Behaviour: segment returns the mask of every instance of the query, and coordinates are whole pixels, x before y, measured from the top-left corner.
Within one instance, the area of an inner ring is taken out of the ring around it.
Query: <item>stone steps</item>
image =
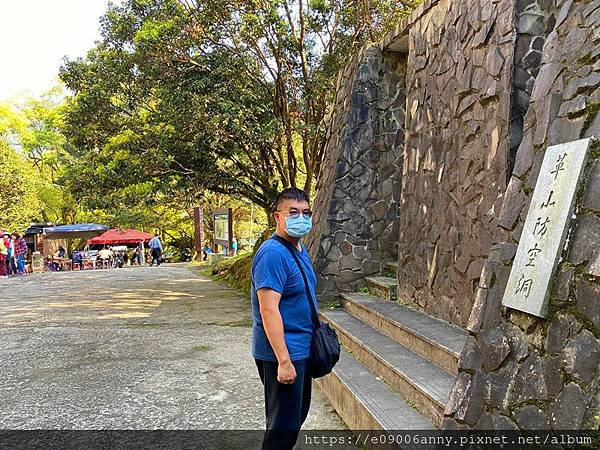
[[[317,385],[329,400],[350,429],[355,430],[429,430],[434,429],[432,424],[403,400],[401,396],[384,383],[362,363],[342,349],[341,358],[331,374],[316,380]]]
[[[405,400],[412,405],[436,426],[440,425],[443,418],[443,411],[449,397],[455,378],[449,373],[378,331],[352,315],[343,309],[321,311],[321,317],[335,328],[342,344],[365,365],[381,378],[396,392],[400,393]]]
[[[361,293],[342,293],[341,298],[344,309],[367,324],[399,343],[410,349],[415,353],[425,358],[454,375],[458,373],[457,363],[468,336],[467,331],[454,325],[448,323],[419,311],[394,302],[387,302],[373,296]]]
[[[331,374],[317,381],[318,385],[331,402],[351,430],[381,429],[387,430],[410,429],[427,429],[439,427],[443,419],[443,413],[456,378],[458,360],[468,337],[466,330],[390,300],[397,284],[395,279],[388,277],[366,277],[365,281],[371,290],[381,296],[376,296],[358,292],[341,294],[342,308],[320,310],[321,319],[331,324],[338,334],[343,350],[342,358]]]
[[[373,294],[384,299],[394,301],[397,299],[397,289],[398,283],[396,278],[389,277],[383,276],[371,276],[365,278],[366,285]]]
[[[388,273],[392,273],[395,276],[397,276],[398,270],[398,266],[399,268],[398,262],[394,261],[392,261],[386,263],[386,270]]]

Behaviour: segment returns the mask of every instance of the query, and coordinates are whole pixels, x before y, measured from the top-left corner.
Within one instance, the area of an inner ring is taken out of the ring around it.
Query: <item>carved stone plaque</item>
[[[591,139],[584,139],[550,147],[546,151],[531,201],[519,244],[502,302],[503,305],[537,316],[546,318],[548,299],[552,285],[552,278],[564,244],[568,229],[578,185],[585,166],[588,149],[591,143]]]

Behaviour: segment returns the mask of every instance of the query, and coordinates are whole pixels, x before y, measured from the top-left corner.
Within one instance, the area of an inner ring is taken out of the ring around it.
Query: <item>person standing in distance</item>
[[[149,246],[151,250],[152,260],[150,266],[153,266],[154,262],[156,261],[158,267],[161,263],[161,257],[163,250],[162,244],[159,237],[158,233],[156,233],[153,238],[149,242]]]
[[[316,277],[307,251],[300,241],[312,228],[312,212],[310,208],[308,195],[298,188],[287,188],[278,195],[274,215],[277,226],[273,236],[278,235],[291,243],[308,279],[309,287],[313,294],[311,299],[307,298],[305,284],[297,264],[287,248],[275,239],[268,239],[260,247],[254,257],[251,270],[251,291],[253,318],[253,329],[252,352],[264,388],[266,431],[263,442],[263,449],[287,450],[293,447],[310,408],[312,383],[308,366],[313,329],[313,325],[309,301],[315,302]]]

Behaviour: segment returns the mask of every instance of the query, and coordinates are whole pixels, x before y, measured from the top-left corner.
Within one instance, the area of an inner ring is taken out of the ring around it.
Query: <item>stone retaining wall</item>
[[[498,221],[500,228],[481,275],[475,304],[468,323],[471,336],[460,359],[460,372],[445,412],[444,428],[529,429],[566,429],[597,428],[600,424],[600,147],[597,142],[588,156],[588,164],[576,204],[576,219],[572,220],[567,245],[563,252],[551,294],[547,320],[502,307],[501,302],[545,149],[549,146],[600,134],[600,0],[553,0],[548,7],[553,25],[542,50],[541,67],[533,86],[529,107],[524,120],[523,138],[517,153],[514,168]]]
[[[330,136],[327,145],[327,156],[314,205],[316,227],[307,241],[309,251],[317,263],[318,293],[321,299],[336,297],[338,292],[354,290],[363,285],[365,276],[379,273],[386,261],[396,260],[395,244],[398,234],[397,222],[401,183],[405,112],[404,79],[406,60],[399,54],[383,54],[378,47],[368,47],[346,67],[339,82],[335,113],[332,119]]]
[[[488,255],[497,227],[497,218],[506,184],[509,137],[510,98],[512,67],[515,4],[513,0],[460,2],[448,0],[440,0],[420,17],[409,29],[406,138],[401,205],[399,247],[398,296],[407,302],[437,317],[464,326],[471,310],[482,266]]]
[[[525,115],[528,109],[531,95],[536,77],[539,71],[542,57],[541,52],[547,37],[555,25],[556,21],[556,11],[553,11],[553,0],[519,0],[517,4],[516,31],[517,35],[514,59],[513,86],[511,105],[510,138],[510,145],[508,167],[508,180],[513,170],[517,150],[522,140]]]

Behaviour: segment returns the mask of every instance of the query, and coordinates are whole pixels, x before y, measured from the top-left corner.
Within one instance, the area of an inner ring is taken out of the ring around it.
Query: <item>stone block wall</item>
[[[556,24],[556,11],[553,11],[553,0],[517,0],[516,21],[515,25],[517,35],[515,48],[511,115],[510,124],[510,146],[508,162],[507,183],[513,170],[517,150],[522,140],[523,134],[524,118],[529,106],[530,99],[536,77],[539,71],[542,57],[542,49],[548,35]]]
[[[332,118],[325,162],[314,206],[315,214],[315,229],[307,240],[308,249],[315,260],[318,282],[317,293],[321,299],[337,297],[338,292],[355,290],[363,284],[365,276],[379,273],[385,262],[396,259],[395,245],[398,234],[397,222],[401,183],[405,112],[404,77],[406,70],[406,59],[395,53],[383,54],[378,47],[367,47],[343,71],[339,82],[335,113]]]
[[[337,164],[342,152],[342,143],[346,133],[348,118],[352,101],[352,90],[354,81],[357,75],[359,65],[363,57],[363,50],[352,57],[338,75],[336,86],[336,96],[329,121],[327,139],[321,171],[312,207],[314,212],[313,221],[313,229],[306,239],[305,244],[312,258],[319,257],[321,241],[322,237],[329,235],[329,227],[328,218],[337,171]],[[319,259],[314,262],[322,269],[323,265]]]
[[[478,0],[466,2],[441,0],[429,7],[408,29],[408,50],[406,135],[403,168],[399,244],[398,296],[407,302],[437,317],[464,326],[471,310],[481,271],[496,233],[497,219],[506,185],[509,138],[510,97],[514,49],[513,45],[515,0]]]
[[[545,151],[548,146],[592,136],[600,137],[600,0],[552,0],[550,5],[553,27],[543,46],[540,69],[533,86],[529,107],[525,116],[522,142],[519,146],[513,172],[497,222],[499,226],[496,241],[482,270],[476,300],[468,324],[471,336],[460,358],[458,378],[445,412],[444,428],[527,429],[596,429],[600,424],[600,145],[596,142],[589,154],[587,168],[576,200],[575,219],[571,220],[567,244],[564,248],[551,292],[548,317],[543,319],[503,307],[501,302]]]

